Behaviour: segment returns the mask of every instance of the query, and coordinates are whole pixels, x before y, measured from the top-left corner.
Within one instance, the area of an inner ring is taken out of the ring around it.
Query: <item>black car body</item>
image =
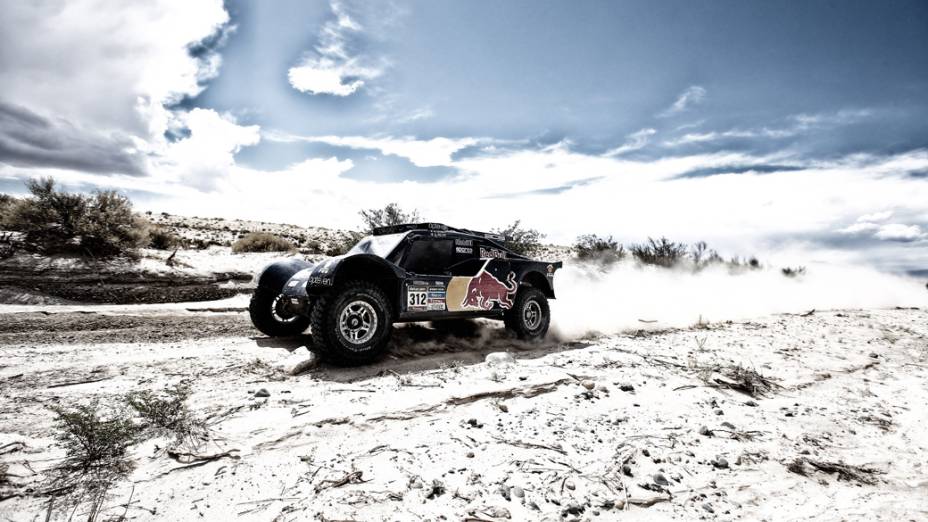
[[[388,339],[379,339],[368,347],[368,330],[353,334],[352,326],[367,319],[373,331],[384,325],[383,334],[389,336],[389,322],[434,321],[483,317],[502,319],[522,338],[544,337],[550,320],[547,299],[555,298],[553,278],[561,263],[532,260],[507,248],[505,238],[497,234],[453,228],[435,222],[377,228],[372,235],[364,238],[347,253],[315,263],[296,259],[285,260],[268,266],[258,277],[258,287],[252,302],[252,318],[258,328],[269,335],[295,335],[312,323],[314,339],[318,347],[342,362],[364,362],[378,355]],[[332,311],[332,302],[350,286],[360,298],[343,300],[342,306],[350,307],[354,303],[356,314],[349,309]]]

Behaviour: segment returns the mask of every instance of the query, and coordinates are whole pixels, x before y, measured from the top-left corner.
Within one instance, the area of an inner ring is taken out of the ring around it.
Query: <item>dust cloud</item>
[[[867,267],[826,264],[808,264],[805,274],[795,277],[785,277],[779,269],[764,268],[733,273],[725,266],[714,266],[695,272],[690,269],[668,269],[623,261],[607,268],[578,264],[563,267],[555,277],[556,300],[552,302],[552,332],[565,339],[580,337],[588,333],[610,334],[645,327],[687,327],[700,321],[709,322],[746,319],[767,314],[804,312],[813,309],[916,307],[928,307],[928,293],[924,281],[880,272]]]

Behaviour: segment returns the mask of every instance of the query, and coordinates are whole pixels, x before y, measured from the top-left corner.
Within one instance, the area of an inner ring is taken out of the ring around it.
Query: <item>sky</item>
[[[569,244],[578,234],[595,233],[634,243],[660,234],[685,242],[704,240],[729,255],[753,255],[787,261],[812,257],[873,264],[891,270],[928,269],[928,3],[918,0],[773,2],[737,1],[436,1],[154,0],[138,4],[103,0],[0,1],[0,191],[23,195],[25,179],[49,175],[71,190],[118,189],[144,210],[348,228],[360,226],[358,210],[396,202],[430,220],[476,229],[495,229],[516,220],[545,233],[550,242]]]

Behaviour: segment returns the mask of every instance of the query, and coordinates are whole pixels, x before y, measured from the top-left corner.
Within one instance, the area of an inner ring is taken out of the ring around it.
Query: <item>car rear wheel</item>
[[[258,287],[250,300],[249,311],[253,325],[261,332],[272,337],[283,337],[299,335],[309,327],[309,318],[295,313],[287,309],[283,295],[262,287]]]
[[[507,328],[515,333],[519,339],[528,340],[541,339],[546,335],[550,321],[550,310],[547,299],[543,292],[536,288],[530,287],[521,287],[517,293],[513,307],[506,312],[505,323]]]
[[[311,322],[314,345],[323,356],[337,364],[349,366],[369,363],[381,357],[386,350],[392,331],[392,311],[386,296],[381,289],[370,283],[357,281],[346,284],[329,294],[321,297],[313,308]]]

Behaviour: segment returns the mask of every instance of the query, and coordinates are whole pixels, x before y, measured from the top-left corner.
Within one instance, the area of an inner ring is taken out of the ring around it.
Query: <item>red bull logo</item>
[[[485,270],[489,260],[475,277],[471,278],[467,286],[465,296],[461,304],[462,308],[479,308],[485,310],[490,310],[496,302],[501,308],[508,309],[513,306],[513,297],[517,290],[514,271],[509,273],[505,284]]]

